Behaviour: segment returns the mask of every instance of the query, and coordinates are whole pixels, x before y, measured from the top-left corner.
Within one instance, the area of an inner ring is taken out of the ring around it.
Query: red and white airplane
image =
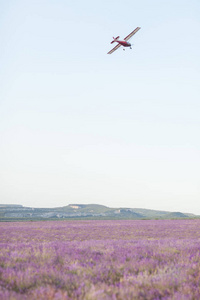
[[[136,29],[132,31],[129,35],[124,38],[124,40],[119,40],[119,36],[115,38],[113,36],[113,42],[112,40],[111,44],[115,42],[119,43],[114,47],[114,48],[110,50],[107,54],[111,54],[115,51],[121,46],[126,47],[130,47],[130,49],[132,49],[131,47],[131,43],[127,42],[138,30],[140,30],[141,27],[137,27]],[[124,48],[123,50],[125,50]]]

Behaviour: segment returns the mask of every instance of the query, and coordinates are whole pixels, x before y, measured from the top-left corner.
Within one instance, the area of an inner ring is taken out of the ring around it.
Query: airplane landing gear
[[[123,50],[124,51],[125,51],[124,47]]]
[[[129,48],[132,49],[132,47]]]

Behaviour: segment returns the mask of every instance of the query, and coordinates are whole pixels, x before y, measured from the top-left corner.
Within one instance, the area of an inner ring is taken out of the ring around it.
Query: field
[[[139,220],[135,221],[61,221],[0,223],[0,299],[19,299],[74,299],[99,300],[110,299],[114,300],[151,299],[200,299],[200,220]]]

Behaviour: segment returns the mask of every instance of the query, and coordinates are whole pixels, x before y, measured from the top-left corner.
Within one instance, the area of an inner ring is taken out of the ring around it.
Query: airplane
[[[132,31],[129,35],[124,38],[124,40],[119,40],[120,37],[118,35],[115,39],[113,36],[113,41],[111,41],[111,44],[115,42],[119,43],[114,47],[114,48],[110,50],[107,54],[111,54],[115,51],[121,46],[126,47],[130,47],[130,49],[132,49],[131,47],[131,43],[127,42],[137,31],[141,29],[141,27],[138,27]],[[125,50],[124,48],[123,50]]]

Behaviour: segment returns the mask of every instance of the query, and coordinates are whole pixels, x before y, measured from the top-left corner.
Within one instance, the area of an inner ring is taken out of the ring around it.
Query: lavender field
[[[123,299],[200,299],[200,220],[138,220],[136,221],[59,221],[0,223],[0,299],[84,299],[88,300]]]

